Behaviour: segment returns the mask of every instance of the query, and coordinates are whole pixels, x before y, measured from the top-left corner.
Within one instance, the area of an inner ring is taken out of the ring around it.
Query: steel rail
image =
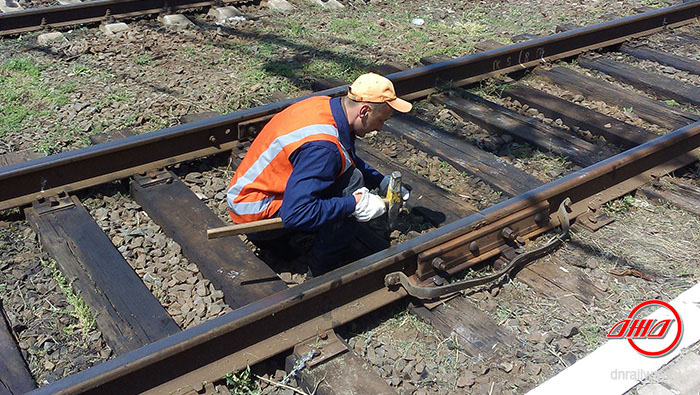
[[[113,18],[117,19],[185,9],[216,5],[225,1],[207,0],[96,0],[82,3],[35,8],[4,13],[0,13],[0,36],[15,34],[43,29],[49,27],[55,28],[81,24],[106,21]]]
[[[653,177],[667,172],[697,158],[696,153],[688,157],[690,151],[700,146],[700,121],[608,159],[411,240],[340,268],[296,287],[285,290],[220,317],[36,390],[37,394],[62,393],[171,392],[189,388],[201,388],[202,381],[213,382],[229,372],[263,360],[291,348],[297,343],[317,335],[327,329],[339,326],[369,312],[405,297],[403,288],[385,288],[384,277],[391,272],[400,271],[412,276],[416,271],[416,257],[425,251],[476,234],[486,238],[482,230],[497,227],[489,231],[500,234],[501,227],[512,225],[508,219],[533,207],[547,206],[548,221],[529,233],[528,237],[557,225],[556,212],[561,202],[568,198],[572,201],[569,215],[572,219],[586,212],[590,207],[633,190]]]
[[[148,170],[225,151],[236,145],[237,139],[251,136],[244,124],[280,111],[301,98],[297,98],[157,131],[0,168],[0,210],[27,204],[41,196],[49,196],[62,191],[69,192],[130,176]],[[389,75],[400,95],[413,99],[427,95],[442,83],[449,81],[458,86],[477,81],[495,74],[531,67],[542,61],[550,61],[568,57],[581,52],[621,42],[629,38],[653,33],[665,27],[688,23],[700,15],[700,2],[692,2],[558,34],[449,61]],[[316,93],[334,96],[344,94],[346,87],[340,87]]]

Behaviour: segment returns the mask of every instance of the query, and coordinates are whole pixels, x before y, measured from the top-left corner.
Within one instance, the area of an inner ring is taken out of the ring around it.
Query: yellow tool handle
[[[251,233],[270,230],[279,229],[283,228],[283,223],[281,218],[277,217],[278,218],[272,218],[240,224],[231,225],[210,229],[207,230],[207,238],[210,239],[218,238],[247,233]]]

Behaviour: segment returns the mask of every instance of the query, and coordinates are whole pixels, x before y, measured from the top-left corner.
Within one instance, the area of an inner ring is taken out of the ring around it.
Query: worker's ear
[[[359,114],[360,118],[364,118],[368,116],[372,109],[372,107],[371,106],[367,104],[363,104],[360,109]]]

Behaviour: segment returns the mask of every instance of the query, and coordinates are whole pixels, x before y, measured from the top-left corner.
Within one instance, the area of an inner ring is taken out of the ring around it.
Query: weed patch
[[[52,277],[56,282],[64,295],[68,303],[72,306],[72,310],[62,311],[62,312],[70,315],[79,321],[78,323],[67,326],[64,330],[69,334],[76,329],[80,329],[81,333],[85,337],[95,329],[95,317],[89,307],[80,295],[80,293],[74,290],[71,282],[68,281],[57,267],[56,261],[51,260],[48,262],[42,260],[42,265],[50,269],[52,273]]]
[[[231,394],[237,395],[258,394],[261,392],[253,380],[249,365],[245,369],[236,373],[230,373],[224,376],[225,383]]]
[[[75,85],[67,85],[49,86],[40,80],[41,67],[28,57],[13,58],[0,65],[0,138],[10,133],[19,131],[30,126],[37,117],[53,114],[56,108],[69,102],[67,95],[75,89]]]

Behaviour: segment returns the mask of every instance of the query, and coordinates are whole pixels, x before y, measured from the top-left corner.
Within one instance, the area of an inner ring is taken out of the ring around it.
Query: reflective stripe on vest
[[[254,201],[235,201],[243,190],[245,186],[253,183],[268,166],[284,149],[287,146],[316,135],[325,135],[330,136],[341,145],[342,149],[341,154],[344,160],[344,164],[339,176],[352,166],[349,152],[340,143],[337,129],[333,125],[321,124],[317,124],[304,127],[287,134],[279,136],[272,141],[267,148],[257,159],[247,171],[237,179],[235,184],[231,186],[227,192],[227,201],[229,209],[235,214],[239,216],[248,215],[257,215],[263,213],[270,205],[274,201],[281,198],[281,196],[264,196],[262,199]],[[327,140],[325,137],[318,140]],[[309,141],[316,141],[313,138]]]

